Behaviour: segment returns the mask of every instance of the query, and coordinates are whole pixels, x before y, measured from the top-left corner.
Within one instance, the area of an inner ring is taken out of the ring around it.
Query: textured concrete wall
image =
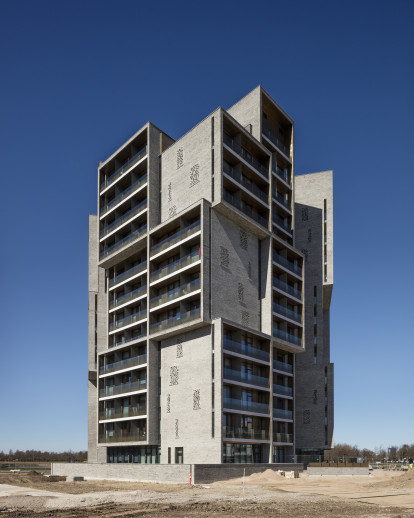
[[[88,284],[88,459],[94,462],[98,461],[97,435],[98,431],[97,417],[98,413],[97,376],[97,372],[95,363],[96,353],[107,347],[107,297],[105,291],[105,270],[97,266],[98,256],[98,219],[96,215],[89,215],[89,261]],[[95,326],[97,337],[97,346],[95,352]]]
[[[212,224],[211,231],[213,237],[211,251],[212,270],[214,273],[212,281],[212,318],[224,318],[249,328],[259,331],[261,327],[259,293],[258,289],[260,272],[258,259],[259,251],[259,239],[245,228],[237,226],[231,221],[217,211],[212,210]]]
[[[258,86],[234,105],[226,111],[233,117],[244,127],[252,124],[252,134],[260,143],[261,139],[261,88]]]
[[[303,464],[204,464],[206,465],[198,464],[193,466],[194,484],[205,484],[217,481],[228,480],[243,477],[243,473],[245,469],[245,476],[248,476],[254,473],[263,473],[265,470],[270,469],[275,472],[279,470],[286,471],[292,471],[303,472]]]
[[[175,463],[175,448],[182,447],[184,451],[184,463],[199,461],[206,462],[221,462],[221,445],[220,436],[212,437],[212,364],[213,354],[211,326],[208,326],[161,341],[161,463],[168,463],[168,448],[171,448],[171,463]]]
[[[214,141],[220,138],[215,128],[214,132],[211,125],[218,125],[220,112],[216,111],[201,122],[180,139],[172,145],[162,154],[161,161],[161,222],[164,222],[187,208],[202,198],[212,201],[212,149],[214,145]],[[221,160],[220,155],[215,158],[215,162]]]
[[[347,475],[348,476],[368,476],[369,472],[368,467],[362,468],[357,467],[353,468],[349,468],[343,467],[345,468],[325,467],[308,467],[307,470],[308,475],[313,476],[330,476],[334,475],[341,476]]]
[[[296,357],[296,389],[295,393],[296,411],[296,448],[313,448],[318,449],[329,448],[333,441],[333,366],[330,362],[329,311],[333,276],[332,193],[332,170],[327,172],[304,175],[295,177],[295,245],[305,256],[305,353]],[[327,220],[331,222],[326,235],[328,272],[328,280],[324,283],[324,199],[327,199]],[[327,418],[328,438],[325,438],[325,417]],[[325,367],[327,371],[327,392],[325,388]],[[314,339],[316,335],[316,359]],[[316,286],[316,301],[313,293]],[[325,412],[326,398],[327,397],[327,412]],[[316,303],[316,314],[314,313]]]
[[[97,479],[120,480],[147,482],[178,483],[189,483],[189,478],[191,470],[191,466],[187,464],[179,465],[143,464],[128,463],[120,464],[90,463],[86,464],[66,463],[52,463],[51,468],[51,474],[63,476],[82,476],[86,479]]]
[[[160,130],[150,123],[149,122],[148,127],[148,186],[147,190],[148,194],[148,229],[154,228],[160,221],[160,212],[159,208],[160,204],[160,176],[159,171],[161,136]]]
[[[146,482],[176,483],[181,484],[189,483],[190,473],[192,474],[192,484],[205,484],[223,480],[228,480],[242,477],[245,469],[245,477],[255,473],[263,473],[266,469],[277,470],[303,472],[303,464],[192,464],[172,465],[164,464],[108,464],[96,463],[92,464],[60,463],[51,463],[51,474],[70,477],[77,476],[82,476],[86,479],[124,480]],[[360,468],[347,468],[356,471]]]

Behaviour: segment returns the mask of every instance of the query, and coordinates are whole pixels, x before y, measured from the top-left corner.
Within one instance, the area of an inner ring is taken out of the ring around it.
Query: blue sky
[[[335,363],[335,440],[370,448],[414,442],[413,379],[414,362],[413,319],[413,181],[414,3],[410,1],[257,1],[197,2],[83,1],[24,1],[0,2],[0,41],[1,55],[0,111],[2,271],[0,391],[1,403],[0,450],[19,449],[75,450],[87,448],[87,250],[88,214],[96,212],[96,167],[149,119],[176,139],[220,105],[226,109],[260,83],[295,121],[297,174],[334,169],[334,286],[331,327],[332,359]]]

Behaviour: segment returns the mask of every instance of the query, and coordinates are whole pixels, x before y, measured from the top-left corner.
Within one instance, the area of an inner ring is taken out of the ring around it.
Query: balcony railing
[[[146,146],[139,151],[129,160],[125,163],[112,174],[103,182],[101,183],[100,188],[102,190],[107,187],[117,179],[129,168],[141,159],[147,150]]]
[[[265,126],[263,126],[263,132],[267,138],[273,142],[287,157],[290,157],[290,152],[286,145],[278,138],[276,134]]]
[[[279,433],[273,433],[273,442],[289,443],[293,443],[293,434]]]
[[[269,440],[269,430],[253,429],[249,429],[245,427],[239,428],[237,427],[223,426],[223,437],[228,438],[246,439],[257,440]]]
[[[147,290],[147,286],[145,285],[119,297],[118,296],[115,300],[111,300],[109,304],[109,308],[112,309],[120,305],[125,304],[130,301],[139,297],[146,294]]]
[[[161,251],[175,244],[200,230],[200,221],[196,221],[186,228],[178,231],[171,235],[151,247],[151,254],[162,252]]]
[[[293,365],[283,362],[276,360],[274,360],[273,363],[273,368],[280,371],[289,373],[293,373]]]
[[[291,396],[293,395],[293,388],[287,386],[275,384],[273,386],[273,393],[282,395]]]
[[[234,196],[228,191],[224,188],[223,193],[223,198],[245,214],[253,219],[262,225],[267,228],[267,219],[265,218],[255,211],[248,205],[244,201],[239,199]]]
[[[111,246],[104,250],[100,254],[100,259],[108,255],[120,247],[124,246],[145,234],[147,229],[147,225],[145,224],[138,229],[129,234],[124,238],[118,241]]]
[[[100,374],[105,374],[124,369],[140,365],[145,364],[147,360],[147,354],[142,354],[144,355],[135,356],[121,361],[115,362],[100,366]]]
[[[277,165],[273,167],[273,172],[288,184],[290,185],[291,181],[291,177],[288,168],[284,169],[283,169]]]
[[[134,335],[128,338],[127,339],[123,338],[115,343],[116,344],[109,344],[108,348],[118,347],[116,346],[124,345],[130,342],[140,339],[145,338],[147,335],[146,331],[142,333],[137,335]]]
[[[147,263],[148,262],[144,261],[143,262],[137,265],[118,275],[114,278],[109,281],[109,287],[111,287],[119,283],[128,278],[138,274],[143,271],[147,268]]]
[[[290,210],[291,206],[291,204],[290,200],[287,199],[276,190],[274,189],[272,192],[273,196],[276,200],[282,204]]]
[[[150,281],[152,282],[166,276],[187,266],[201,259],[201,256],[198,250],[187,255],[182,258],[175,261],[155,271],[150,274]]]
[[[99,443],[107,443],[128,442],[132,442],[144,441],[148,438],[145,433],[137,434],[129,434],[113,433],[113,435],[99,435]]]
[[[302,321],[302,315],[298,313],[287,308],[275,302],[273,302],[273,312],[277,313],[295,321],[299,323]]]
[[[273,285],[276,289],[277,288],[286,293],[288,293],[292,295],[296,298],[300,300],[302,299],[302,295],[301,291],[295,288],[275,277],[273,277]]]
[[[302,342],[301,338],[292,334],[286,332],[277,328],[273,328],[273,336],[284,340],[285,341],[295,344],[300,346]]]
[[[242,343],[231,340],[225,337],[223,339],[223,348],[230,351],[247,356],[269,362],[269,352],[265,351],[259,349],[254,347],[249,343],[242,342]]]
[[[268,414],[269,412],[269,405],[265,403],[261,403],[248,401],[244,401],[239,399],[229,398],[223,397],[223,408],[231,410],[237,410],[251,412],[255,413]]]
[[[100,216],[102,216],[118,203],[119,203],[124,199],[128,197],[134,190],[138,190],[141,186],[145,184],[147,180],[147,174],[145,174],[136,181],[131,184],[130,186],[125,189],[109,202],[101,208],[100,212]]]
[[[283,419],[287,419],[292,420],[293,418],[293,411],[291,410],[280,409],[274,408],[273,411],[273,417],[276,418]]]
[[[199,289],[200,285],[200,279],[196,279],[188,283],[172,289],[165,293],[151,299],[151,307],[156,307],[160,305],[190,293]]]
[[[147,317],[147,309],[140,311],[131,315],[129,315],[114,322],[111,322],[109,326],[109,330],[112,331],[126,326],[144,319]]]
[[[273,261],[283,266],[296,274],[300,276],[302,275],[302,268],[293,262],[288,259],[281,256],[281,255],[274,251],[273,254]]]
[[[108,420],[124,418],[133,417],[138,417],[146,414],[146,408],[141,409],[137,407],[127,407],[127,408],[115,410],[116,409],[109,409],[104,412],[99,412],[99,420],[103,421],[104,420]]]
[[[223,135],[223,142],[232,149],[247,162],[251,165],[267,178],[268,178],[268,169],[256,159],[246,150],[241,146],[234,141],[230,136],[225,133]]]
[[[150,329],[150,333],[155,333],[165,329],[171,328],[171,327],[182,324],[200,317],[200,308],[196,308],[191,310],[184,313],[177,312],[174,316],[169,317],[166,319],[151,324]]]
[[[225,160],[223,163],[223,172],[230,176],[240,184],[244,186],[248,190],[267,204],[268,202],[268,198],[267,194],[243,174],[230,166]]]
[[[100,231],[100,238],[108,234],[130,218],[142,211],[147,207],[147,201],[148,200],[144,199],[137,205],[112,222],[112,223]]]
[[[121,384],[113,386],[109,386],[99,390],[100,397],[112,396],[115,395],[133,392],[135,391],[144,390],[147,388],[147,383],[146,379],[138,380],[138,381]]]
[[[273,223],[277,225],[285,230],[289,233],[292,234],[292,229],[290,224],[288,223],[282,218],[276,214],[273,214],[272,220],[273,218]]]
[[[244,373],[240,371],[227,368],[223,368],[223,379],[235,381],[242,383],[268,388],[269,386],[269,379],[264,377],[258,376],[252,374]]]

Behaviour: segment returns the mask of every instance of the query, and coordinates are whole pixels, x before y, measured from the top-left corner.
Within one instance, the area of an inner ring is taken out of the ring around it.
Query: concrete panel
[[[214,144],[212,126],[212,118],[217,119],[220,111],[216,111],[200,123],[167,149],[162,155],[161,160],[161,222],[166,221],[202,198],[211,201],[212,195],[212,148]]]
[[[171,463],[175,463],[175,448],[184,448],[184,463],[202,460],[204,462],[221,462],[221,444],[220,437],[212,437],[212,363],[213,359],[211,325],[173,338],[166,339],[161,342],[161,463],[168,463],[168,448],[171,448]]]
[[[188,483],[191,470],[191,466],[187,464],[179,465],[143,464],[127,463],[117,464],[95,463],[82,464],[72,463],[52,463],[51,468],[51,474],[55,475],[72,477],[75,476],[82,476],[86,479],[135,481],[146,482],[171,483],[181,484]]]
[[[345,468],[325,467],[308,467],[307,470],[308,475],[313,476],[330,476],[334,475],[339,476],[369,476],[369,469],[366,467],[359,468],[357,467],[349,468],[343,467]]]
[[[212,319],[221,317],[260,332],[261,326],[259,292],[258,288],[259,282],[259,239],[246,228],[235,226],[227,217],[212,209],[212,225],[211,229],[212,237],[211,258],[213,275],[212,284]]]

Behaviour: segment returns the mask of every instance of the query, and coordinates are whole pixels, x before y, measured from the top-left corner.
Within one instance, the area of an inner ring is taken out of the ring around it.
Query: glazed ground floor
[[[252,444],[232,442],[228,443],[224,442],[222,446],[222,464],[268,463],[269,452],[269,448],[272,447],[272,462],[277,463],[286,463],[295,462],[292,446],[271,446],[268,444]],[[161,446],[145,445],[147,446],[115,446],[107,448],[107,463],[161,464]],[[184,445],[173,448],[169,447],[167,457],[163,463],[172,464],[186,464]]]

